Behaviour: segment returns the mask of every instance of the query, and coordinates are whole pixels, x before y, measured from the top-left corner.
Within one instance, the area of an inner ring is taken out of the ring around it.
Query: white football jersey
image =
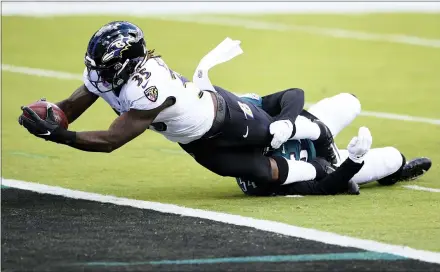
[[[89,91],[101,97],[113,108],[121,114],[131,109],[142,110],[149,110],[157,108],[169,97],[175,97],[175,104],[163,110],[155,119],[150,129],[155,131],[163,135],[168,139],[174,142],[185,144],[200,138],[211,128],[214,118],[214,106],[210,93],[202,92],[191,82],[184,83],[179,74],[169,69],[163,60],[159,58],[151,58],[140,64],[136,71],[122,88],[118,98],[112,91],[106,92],[101,92],[92,85],[88,77],[87,68],[84,72],[84,82]]]

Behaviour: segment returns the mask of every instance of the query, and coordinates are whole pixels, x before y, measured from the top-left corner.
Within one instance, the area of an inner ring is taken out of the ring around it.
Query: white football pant
[[[326,98],[313,105],[308,111],[321,120],[325,124],[328,126],[334,137],[336,137],[338,133],[352,122],[361,112],[361,105],[359,100],[354,96],[348,93],[342,93],[332,97]],[[369,183],[390,175],[394,173],[402,166],[403,160],[401,153],[395,147],[385,147],[383,148],[372,148],[365,157],[364,161],[364,165],[360,171],[351,179],[358,184],[364,184]],[[338,151],[342,162],[348,158],[348,151],[343,149]]]

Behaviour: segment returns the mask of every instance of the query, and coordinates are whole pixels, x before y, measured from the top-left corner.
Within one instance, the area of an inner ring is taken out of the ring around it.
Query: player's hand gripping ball
[[[68,121],[66,116],[62,110],[55,104],[50,102],[48,102],[43,98],[39,100],[26,106],[26,107],[30,109],[38,115],[41,119],[45,120],[49,117],[48,114],[48,110],[50,107],[52,108],[54,121],[60,125],[65,129],[69,128],[68,127]],[[31,116],[29,112],[23,109],[23,116],[27,118],[31,118]]]
[[[19,124],[23,126],[32,134],[38,137],[56,142],[60,142],[65,134],[62,132],[66,132],[68,127],[68,122],[67,118],[64,113],[59,107],[52,103],[48,102],[44,99],[40,99],[40,100],[29,105],[21,107],[23,114],[19,118]]]

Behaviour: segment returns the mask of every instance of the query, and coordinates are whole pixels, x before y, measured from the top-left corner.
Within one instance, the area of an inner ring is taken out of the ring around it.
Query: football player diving
[[[299,194],[330,194],[347,192],[356,176],[361,180],[390,176],[396,173],[404,163],[401,153],[394,148],[372,150],[368,153],[371,144],[369,131],[365,127],[359,130],[360,141],[355,137],[343,163],[332,138],[355,117],[360,109],[359,102],[354,95],[344,94],[321,101],[309,112],[304,110],[304,91],[296,87],[261,97],[261,107],[217,86],[212,86],[207,75],[209,69],[218,64],[229,60],[242,52],[237,42],[227,39],[202,59],[191,82],[168,67],[161,57],[154,54],[154,50],[148,50],[142,30],[134,24],[124,21],[114,21],[103,26],[93,34],[88,44],[84,59],[83,84],[69,97],[55,104],[65,113],[69,123],[73,122],[101,96],[119,115],[106,131],[73,131],[65,129],[54,121],[52,108],[48,107],[48,116],[44,120],[28,107],[21,108],[31,117],[19,116],[19,123],[37,137],[84,151],[95,152],[112,152],[150,129],[161,134],[170,141],[177,143],[200,164],[216,174],[276,187],[289,185],[310,184],[309,188]],[[294,160],[268,152],[267,147],[276,151],[289,140],[311,140],[318,156],[309,160]],[[426,166],[427,162],[418,160],[408,169],[413,172]],[[318,184],[336,184],[332,190],[327,191],[314,184],[319,180],[324,181]],[[339,166],[332,174],[327,163]]]

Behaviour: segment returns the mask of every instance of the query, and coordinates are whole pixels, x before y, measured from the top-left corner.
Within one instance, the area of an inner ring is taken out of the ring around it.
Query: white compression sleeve
[[[296,131],[294,136],[290,139],[300,140],[301,139],[307,139],[314,140],[318,139],[321,133],[319,126],[303,116],[298,116],[295,122]]]
[[[288,170],[288,175],[286,181],[282,184],[284,185],[292,183],[297,182],[312,180],[316,178],[316,171],[315,167],[311,164],[303,161],[287,160],[289,169]]]

